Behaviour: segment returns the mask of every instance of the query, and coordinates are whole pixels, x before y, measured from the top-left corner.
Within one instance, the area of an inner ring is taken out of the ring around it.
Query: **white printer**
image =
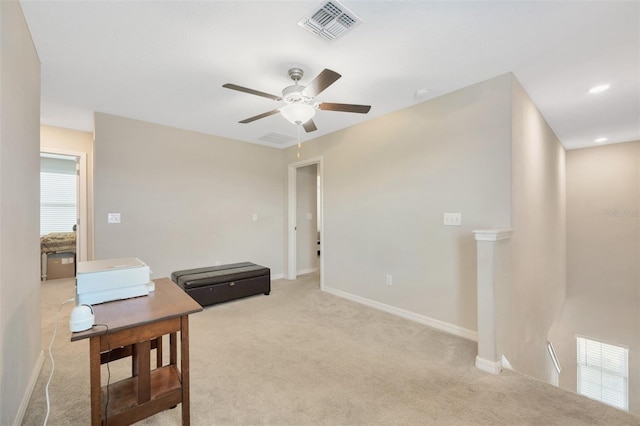
[[[78,305],[85,304],[89,305],[147,295],[155,289],[154,284],[151,280],[149,267],[137,258],[120,258],[112,259],[78,262],[76,273],[76,292]]]

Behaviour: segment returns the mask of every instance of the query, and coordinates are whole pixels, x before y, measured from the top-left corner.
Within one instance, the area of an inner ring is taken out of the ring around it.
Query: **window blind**
[[[628,411],[628,348],[612,345],[581,337],[577,337],[577,392],[588,397],[623,410]]]
[[[73,174],[55,172],[41,171],[40,176],[40,234],[45,235],[52,232],[73,232],[73,227],[77,221],[77,193],[76,188],[77,184],[75,171]]]

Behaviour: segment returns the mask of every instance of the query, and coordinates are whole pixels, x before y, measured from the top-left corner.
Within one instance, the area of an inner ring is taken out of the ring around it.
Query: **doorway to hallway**
[[[320,289],[324,287],[324,257],[325,244],[323,232],[323,181],[322,158],[320,157],[288,165],[288,215],[287,238],[288,247],[287,256],[287,279],[294,280],[299,275],[319,271],[320,279]]]

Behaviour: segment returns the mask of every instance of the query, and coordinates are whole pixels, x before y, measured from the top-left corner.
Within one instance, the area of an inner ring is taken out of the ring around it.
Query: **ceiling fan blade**
[[[364,114],[368,113],[371,107],[370,105],[343,104],[339,103],[323,103],[318,104],[318,108],[321,110],[336,111],[345,112],[360,113]]]
[[[308,121],[303,124],[302,125],[304,129],[307,133],[312,132],[317,130],[317,128],[315,124],[312,119],[309,119]]]
[[[263,118],[276,114],[280,112],[278,108],[275,110],[270,111],[248,118],[238,122],[244,124],[246,124],[257,120]]]
[[[302,92],[302,94],[311,98],[316,96],[327,88],[341,77],[341,75],[334,71],[328,69],[324,69]]]
[[[251,89],[233,84],[227,83],[222,86],[222,87],[238,91],[255,95],[267,98],[278,101],[282,100],[280,96],[273,95],[263,92]]]

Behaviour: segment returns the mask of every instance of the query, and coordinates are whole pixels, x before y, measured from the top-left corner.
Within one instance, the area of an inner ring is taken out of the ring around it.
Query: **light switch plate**
[[[444,225],[449,226],[461,226],[461,213],[444,213]]]
[[[108,213],[108,223],[112,223],[110,224],[117,223],[121,223],[121,217],[120,213]]]

